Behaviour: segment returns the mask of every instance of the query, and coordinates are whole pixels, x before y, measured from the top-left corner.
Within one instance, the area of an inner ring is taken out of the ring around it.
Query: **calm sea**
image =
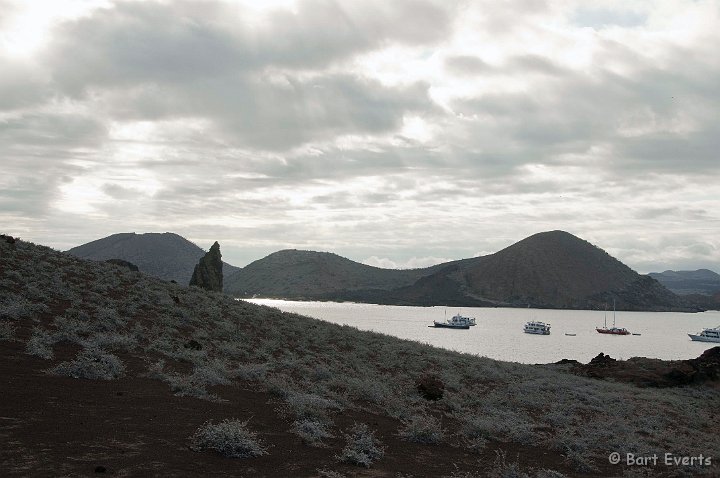
[[[598,334],[594,327],[603,326],[606,315],[608,326],[612,326],[613,312],[576,310],[489,308],[413,307],[350,303],[318,302],[304,302],[264,299],[251,299],[253,303],[265,305],[331,322],[379,332],[444,348],[506,361],[525,363],[550,363],[565,358],[586,362],[601,352],[619,360],[637,356],[664,359],[693,359],[715,344],[692,342],[686,333],[720,325],[720,311],[697,313],[616,312],[616,324],[640,335],[612,336]],[[477,325],[467,330],[437,329],[428,327],[433,321],[451,317],[456,313],[477,318]],[[551,324],[551,335],[541,336],[523,333],[523,325],[530,320],[539,320]],[[576,336],[565,336],[568,332]]]

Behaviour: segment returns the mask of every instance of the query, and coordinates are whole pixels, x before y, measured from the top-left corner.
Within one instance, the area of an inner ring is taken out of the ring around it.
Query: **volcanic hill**
[[[188,284],[198,261],[207,253],[203,249],[179,235],[168,232],[164,233],[118,233],[72,248],[66,252],[81,258],[103,261],[110,259],[122,259],[138,266],[141,272],[166,280],[174,280],[181,284]],[[239,269],[223,262],[223,272],[226,277]]]
[[[429,305],[525,307],[585,309],[600,309],[615,304],[619,310],[676,311],[697,311],[692,301],[679,298],[651,277],[640,275],[596,246],[564,231],[550,231],[533,235],[494,254],[440,264],[428,268],[404,270],[378,268],[359,263],[332,253],[300,250],[284,250],[273,253],[242,268],[224,264],[224,291],[237,297],[264,297],[303,300],[331,300],[403,305]],[[141,271],[166,280],[173,279],[182,284],[188,284],[194,266],[205,252],[176,233],[158,234],[118,234],[71,249],[70,253],[84,258],[99,259],[119,258],[139,265]]]
[[[243,297],[259,296],[295,299],[347,300],[388,304],[426,305],[535,307],[585,309],[602,308],[615,301],[617,309],[634,310],[694,310],[655,280],[637,273],[599,248],[567,232],[552,231],[535,234],[494,254],[436,265],[430,268],[411,270],[393,270],[374,268],[357,263],[333,254],[304,251],[282,251],[255,262],[229,278],[225,291]]]
[[[244,297],[259,295],[265,297],[302,298],[316,299],[336,296],[340,297],[353,291],[385,291],[415,283],[421,277],[429,274],[442,266],[420,269],[384,269],[359,263],[332,253],[300,250],[281,250],[248,265],[227,278],[225,292]]]

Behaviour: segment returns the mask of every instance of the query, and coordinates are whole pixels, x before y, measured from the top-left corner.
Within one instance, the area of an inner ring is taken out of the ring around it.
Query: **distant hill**
[[[121,259],[135,264],[141,272],[166,280],[174,280],[181,284],[188,285],[192,275],[194,267],[206,251],[179,235],[167,232],[138,234],[134,233],[120,233],[96,240],[71,249],[67,252],[77,257],[94,260]],[[223,272],[225,277],[232,274],[239,269],[224,262]]]
[[[720,293],[720,275],[707,269],[701,269],[693,271],[677,271],[667,270],[661,273],[652,273],[648,274],[673,292],[679,295],[685,295],[698,294],[711,296]]]
[[[227,279],[226,291],[242,297],[261,296],[294,299],[343,300],[389,304],[420,305],[499,306],[523,307],[528,306],[554,308],[603,308],[615,299],[618,309],[633,310],[688,310],[683,301],[652,278],[640,275],[596,246],[563,231],[553,231],[536,234],[494,254],[437,265],[430,268],[410,270],[393,270],[370,267],[333,254],[307,251],[280,251],[253,263]]]
[[[246,266],[227,278],[225,282],[225,292],[244,297],[256,296],[313,299],[341,298],[356,291],[363,291],[367,294],[381,294],[389,290],[415,283],[420,277],[430,274],[441,266],[436,266],[428,268],[403,270],[378,268],[359,263],[332,253],[301,250],[283,250],[271,254]]]
[[[699,300],[694,296],[678,297],[653,278],[640,275],[596,246],[563,231],[551,231],[533,235],[494,254],[450,262],[422,269],[403,270],[378,268],[359,263],[332,253],[282,249],[241,269],[224,263],[224,291],[238,297],[270,297],[287,299],[353,301],[385,304],[524,307],[565,308],[575,309],[602,308],[615,300],[618,310],[690,310],[694,308],[715,308],[711,300]],[[141,271],[163,279],[188,284],[194,267],[205,251],[176,233],[123,234],[110,236],[67,251],[78,257],[97,260],[120,259],[135,263]]]
[[[550,231],[536,234],[491,255],[458,261],[432,274],[422,278],[411,286],[394,291],[394,300],[421,304],[442,303],[443,298],[448,305],[510,306],[518,307],[527,306],[551,308],[590,309],[602,308],[615,299],[618,309],[633,310],[682,310],[687,307],[680,299],[652,278],[640,275],[601,249],[565,231]]]

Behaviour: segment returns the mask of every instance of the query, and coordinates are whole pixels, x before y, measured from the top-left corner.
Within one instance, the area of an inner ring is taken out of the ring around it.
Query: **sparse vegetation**
[[[225,295],[169,283],[108,264],[84,261],[18,240],[12,250],[0,243],[3,261],[0,265],[0,338],[5,346],[16,344],[24,358],[39,357],[46,360],[41,370],[72,377],[108,380],[123,376],[162,380],[173,394],[218,402],[226,399],[228,390],[240,387],[271,397],[263,404],[283,421],[282,433],[295,433],[309,447],[327,446],[329,459],[362,466],[378,463],[391,439],[408,447],[434,443],[474,450],[473,457],[492,461],[494,452],[508,444],[546,451],[563,470],[583,474],[607,475],[609,452],[646,454],[672,452],[679,455],[720,455],[720,437],[707,423],[713,423],[720,392],[712,387],[651,389],[575,376],[557,368],[505,363],[324,322],[233,299]],[[209,436],[257,442],[244,421],[226,421],[193,436],[194,448],[213,448]],[[367,425],[358,425],[348,430],[340,415],[383,417],[387,422],[382,445]],[[520,470],[519,463],[504,464],[505,471]],[[133,369],[131,356],[143,369]],[[469,466],[456,473],[475,472]],[[264,454],[269,446],[258,444]],[[441,447],[424,447],[431,452]]]

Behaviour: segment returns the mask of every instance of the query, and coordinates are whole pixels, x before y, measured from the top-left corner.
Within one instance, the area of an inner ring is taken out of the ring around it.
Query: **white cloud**
[[[617,254],[620,259],[643,271],[701,264],[719,271],[720,173],[720,99],[719,10],[716,2],[683,0],[578,2],[567,0],[489,2],[277,0],[270,3],[238,1],[54,2],[45,10],[25,1],[0,2],[0,158],[0,219],[30,239],[70,247],[118,231],[172,230],[192,238],[213,235],[232,246],[229,258],[241,265],[283,247],[329,250],[368,263],[411,267],[492,252],[540,230],[565,229]]]

